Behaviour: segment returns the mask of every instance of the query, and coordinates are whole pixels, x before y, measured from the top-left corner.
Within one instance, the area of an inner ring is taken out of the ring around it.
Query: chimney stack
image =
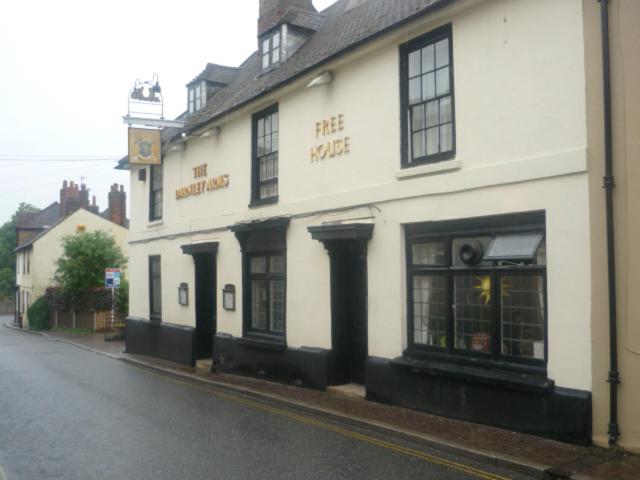
[[[317,11],[313,5],[312,0],[260,0],[258,26],[258,36],[260,36],[280,23],[286,12],[293,7],[302,10],[317,13]]]
[[[85,184],[81,184],[80,191],[80,204],[82,208],[88,209],[89,207],[89,190],[87,189]]]
[[[62,189],[60,191],[60,211],[61,217],[67,216],[79,209],[81,205],[81,201],[80,192],[77,185],[72,181],[68,182],[64,180]]]
[[[111,187],[111,189],[108,195],[109,211],[109,220],[119,225],[124,226],[126,217],[126,194],[124,191],[124,186],[114,183]]]

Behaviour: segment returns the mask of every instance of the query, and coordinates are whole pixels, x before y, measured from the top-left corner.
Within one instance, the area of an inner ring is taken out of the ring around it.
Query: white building
[[[582,1],[444,0],[393,2],[382,0],[340,0],[323,12],[316,12],[309,0],[261,0],[257,50],[238,69],[211,65],[190,83],[187,126],[163,131],[163,165],[155,167],[121,165],[131,170],[130,281],[130,317],[127,322],[127,350],[191,364],[198,358],[214,358],[217,369],[318,387],[350,382],[365,384],[367,398],[576,442],[591,440],[590,236]]]

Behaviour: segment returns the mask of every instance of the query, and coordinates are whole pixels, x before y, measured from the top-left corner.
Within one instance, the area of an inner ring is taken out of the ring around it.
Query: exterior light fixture
[[[232,284],[226,284],[222,290],[223,294],[223,308],[226,310],[235,311],[235,286]]]
[[[311,88],[331,83],[334,77],[333,73],[330,71],[325,71],[320,74],[311,80],[306,86],[306,88]]]
[[[181,283],[179,286],[179,304],[184,306],[188,305],[188,284],[186,283]]]

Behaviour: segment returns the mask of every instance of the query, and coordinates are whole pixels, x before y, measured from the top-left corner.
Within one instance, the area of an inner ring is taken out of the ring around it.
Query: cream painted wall
[[[132,168],[131,315],[148,318],[148,255],[162,254],[163,321],[195,326],[193,306],[177,308],[177,285],[186,280],[193,295],[193,261],[181,253],[180,245],[207,239],[220,241],[217,272],[218,332],[242,335],[241,256],[237,239],[226,229],[234,223],[278,216],[292,216],[287,236],[287,344],[330,348],[329,259],[321,244],[312,240],[306,227],[332,221],[375,221],[374,235],[369,245],[369,354],[385,357],[399,356],[406,345],[404,223],[547,209],[549,336],[549,375],[558,385],[590,390],[590,282],[583,41],[580,0],[459,2],[336,61],[330,68],[336,75],[332,84],[307,90],[302,80],[252,105],[252,110],[232,114],[220,124],[221,133],[216,137],[190,139],[183,150],[165,153],[164,220],[148,224],[148,182],[137,181],[137,168]],[[435,166],[400,169],[399,44],[450,21],[453,26],[457,148],[456,159]],[[280,196],[277,204],[250,209],[251,147],[251,113],[278,102],[280,123],[279,179]],[[344,115],[344,130],[325,139],[351,137],[351,153],[311,163],[309,149],[324,140],[315,136],[315,122],[340,114]],[[209,177],[228,173],[231,182],[227,188],[176,201],[175,188],[194,182],[192,167],[207,163]],[[220,290],[225,283],[236,284],[238,310],[229,313],[221,309]]]

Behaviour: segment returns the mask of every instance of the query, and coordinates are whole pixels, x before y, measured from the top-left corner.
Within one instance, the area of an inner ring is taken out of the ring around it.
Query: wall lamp
[[[306,86],[306,88],[311,88],[331,83],[335,77],[331,71],[325,71],[320,74],[311,80]]]

